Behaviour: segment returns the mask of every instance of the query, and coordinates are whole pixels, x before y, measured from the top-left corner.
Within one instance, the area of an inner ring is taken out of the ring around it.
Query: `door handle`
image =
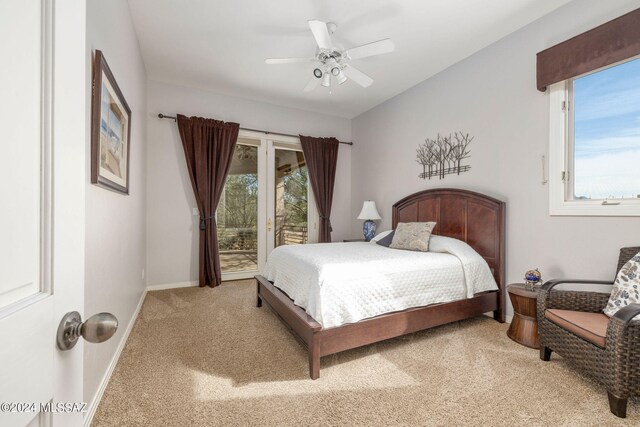
[[[270,217],[267,222],[267,227],[268,231],[271,231],[272,227],[272,221]]]
[[[96,314],[92,316],[84,322],[77,310],[66,314],[62,319],[59,325],[57,333],[57,345],[60,350],[64,351],[72,349],[76,344],[80,336],[89,342],[98,343],[104,342],[113,336],[117,330],[118,326],[118,320],[113,314],[104,312]]]

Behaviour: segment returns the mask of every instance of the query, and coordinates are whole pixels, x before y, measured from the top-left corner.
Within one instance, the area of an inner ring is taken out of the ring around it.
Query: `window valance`
[[[631,58],[640,54],[640,9],[637,9],[622,16],[538,53],[537,58],[537,90],[544,91],[552,84]]]

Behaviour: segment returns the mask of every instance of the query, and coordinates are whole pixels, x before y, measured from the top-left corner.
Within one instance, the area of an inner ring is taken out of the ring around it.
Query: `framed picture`
[[[95,54],[93,72],[92,110],[91,131],[91,182],[125,194],[129,194],[129,170],[131,111],[101,51],[96,49]]]

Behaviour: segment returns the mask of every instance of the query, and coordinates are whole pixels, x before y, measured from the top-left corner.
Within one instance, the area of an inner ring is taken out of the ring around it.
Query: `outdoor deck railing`
[[[241,252],[253,252],[257,251],[257,228],[228,228],[218,227],[218,237],[220,252],[222,253],[238,251]],[[284,225],[276,228],[275,241],[276,246],[284,245],[305,244],[308,242],[308,226],[302,226]]]

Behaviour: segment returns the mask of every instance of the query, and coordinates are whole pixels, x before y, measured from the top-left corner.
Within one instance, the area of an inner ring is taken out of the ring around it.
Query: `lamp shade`
[[[357,219],[370,220],[377,220],[382,219],[378,212],[374,201],[365,201],[361,211],[357,218]]]

